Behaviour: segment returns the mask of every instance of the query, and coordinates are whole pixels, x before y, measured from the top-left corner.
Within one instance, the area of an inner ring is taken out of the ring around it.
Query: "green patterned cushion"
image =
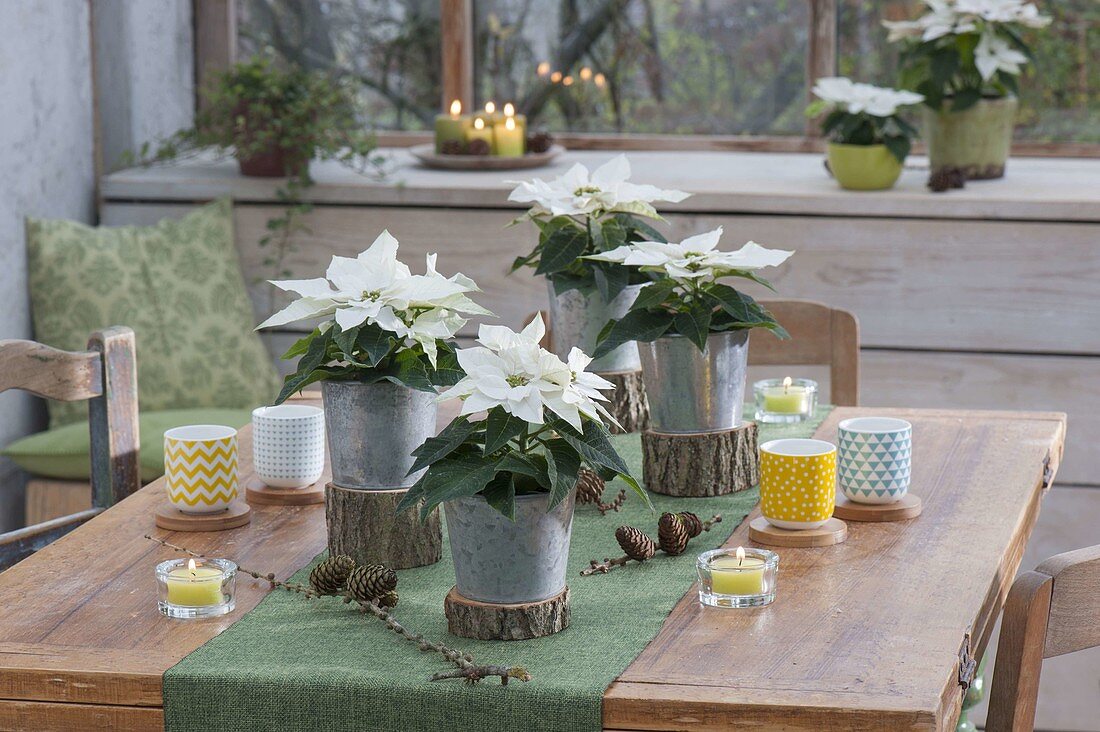
[[[231,201],[223,198],[177,220],[164,220],[154,226],[90,227],[75,222],[32,220],[27,222],[28,270],[35,339],[64,350],[83,350],[92,331],[112,325],[127,325],[136,332],[140,407],[144,411],[206,407],[241,408],[269,403],[279,391],[279,380],[267,351],[253,329],[254,319],[234,243]],[[52,427],[85,420],[86,403],[49,403]]]
[[[0,452],[28,472],[39,477],[63,479],[90,479],[90,439],[87,424],[70,424],[17,440]],[[141,480],[145,483],[160,477],[164,471],[163,435],[166,430],[176,427],[197,424],[219,424],[239,429],[251,420],[251,410],[207,409],[143,412],[139,418],[139,432],[140,436],[139,457]]]

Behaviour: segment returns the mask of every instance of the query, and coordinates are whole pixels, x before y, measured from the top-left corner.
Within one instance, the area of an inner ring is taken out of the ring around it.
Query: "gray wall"
[[[93,122],[92,29],[87,0],[5,0],[0,28],[0,171],[0,338],[32,338],[25,269],[24,217],[64,218],[95,223],[95,134]],[[112,162],[121,150],[189,123],[192,103],[191,0],[95,0],[97,48],[101,87],[99,105],[101,112],[105,161]],[[37,401],[19,392],[0,393],[0,446],[44,426],[44,411]],[[0,532],[22,524],[22,477],[7,460],[0,460]]]

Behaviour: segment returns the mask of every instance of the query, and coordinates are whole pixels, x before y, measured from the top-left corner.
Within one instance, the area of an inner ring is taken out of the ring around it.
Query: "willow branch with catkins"
[[[430,641],[406,628],[384,607],[372,600],[365,600],[354,597],[348,592],[320,593],[305,585],[278,580],[273,573],[261,573],[238,565],[238,571],[259,580],[268,582],[272,589],[278,588],[302,595],[307,599],[311,599],[329,596],[342,598],[345,603],[356,603],[361,613],[371,615],[380,620],[390,631],[415,644],[423,652],[436,652],[456,667],[456,671],[436,673],[429,680],[434,681],[453,678],[458,678],[472,684],[487,678],[499,677],[503,686],[512,678],[527,682],[532,678],[525,668],[520,666],[480,665],[475,663],[472,655],[447,646],[443,643]],[[143,538],[196,558],[204,558],[204,555],[147,534]]]
[[[588,567],[580,571],[580,576],[588,576],[596,574],[606,574],[616,567],[623,567],[632,562],[640,563],[651,559],[658,548],[672,556],[682,553],[686,546],[686,542],[705,531],[709,531],[716,524],[721,522],[722,518],[720,514],[716,514],[706,521],[701,521],[694,513],[682,512],[677,514],[667,513],[661,516],[660,529],[671,519],[683,527],[686,537],[681,544],[675,547],[663,545],[669,539],[667,531],[662,531],[661,544],[656,543],[647,535],[634,527],[622,526],[616,531],[616,538],[625,555],[617,558],[605,558],[602,562],[592,559]]]

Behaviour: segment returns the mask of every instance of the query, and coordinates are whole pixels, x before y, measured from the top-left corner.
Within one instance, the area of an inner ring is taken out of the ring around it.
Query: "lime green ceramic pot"
[[[860,145],[829,143],[827,149],[827,157],[829,168],[837,182],[845,189],[869,191],[889,189],[895,184],[902,170],[902,164],[883,144],[869,145]]]
[[[993,99],[983,99],[968,109],[958,112],[950,110],[951,100],[946,101],[940,111],[924,108],[924,138],[928,145],[931,170],[936,171],[947,167],[960,168],[968,179],[991,179],[1003,177],[1006,163],[1009,155],[1018,102],[1014,96]]]

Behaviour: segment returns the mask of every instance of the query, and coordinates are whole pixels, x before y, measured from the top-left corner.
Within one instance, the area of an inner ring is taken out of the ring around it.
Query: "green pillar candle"
[[[493,127],[494,142],[493,146],[494,154],[503,157],[522,157],[525,150],[525,140],[523,132],[514,117],[507,117],[501,122],[496,123]]]
[[[452,140],[462,142],[466,141],[466,132],[471,126],[471,116],[461,114],[461,103],[458,99],[451,103],[450,114],[439,114],[435,120],[435,150],[437,154],[441,152],[443,143]]]
[[[478,139],[484,140],[490,147],[491,155],[493,151],[494,136],[492,127],[486,124],[485,120],[479,116],[473,120],[472,125],[465,130],[465,139],[467,143],[471,142]]]

